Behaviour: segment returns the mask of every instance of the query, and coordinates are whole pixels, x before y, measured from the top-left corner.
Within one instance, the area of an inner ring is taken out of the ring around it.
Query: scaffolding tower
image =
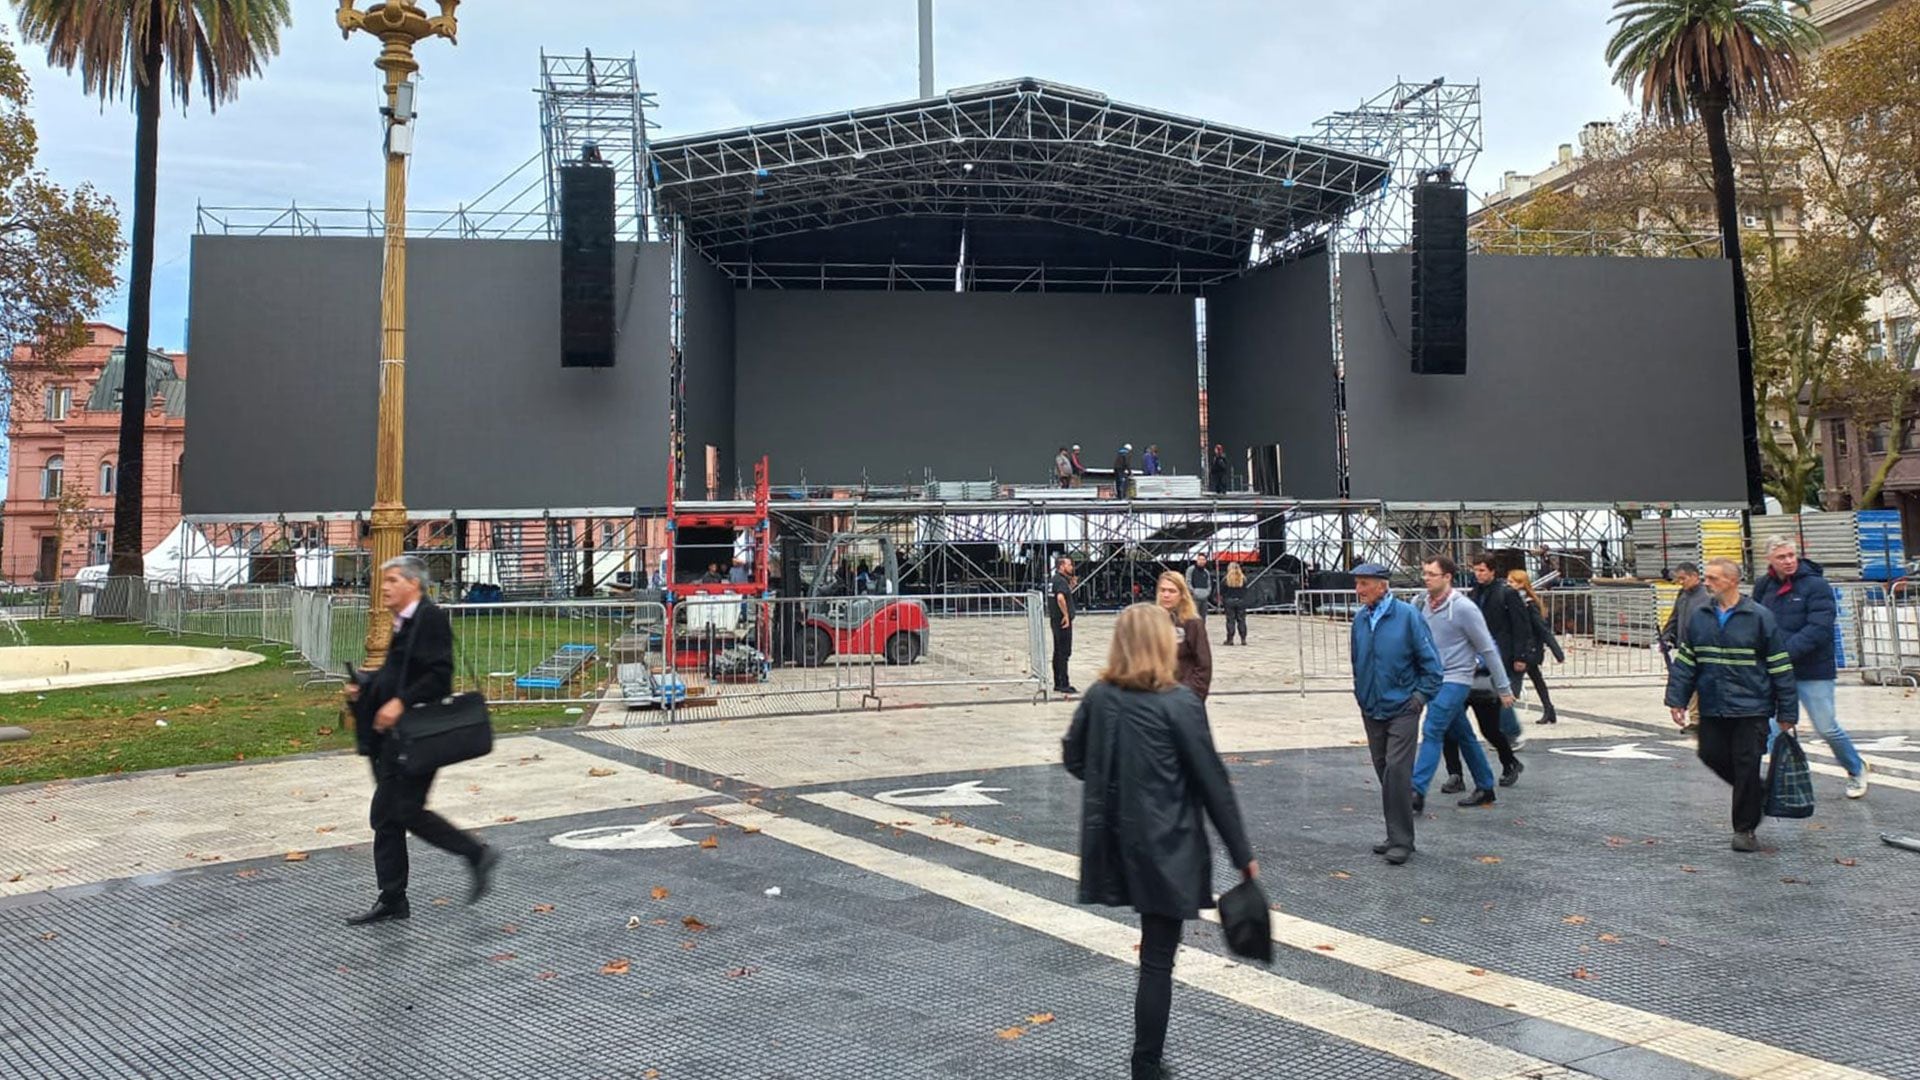
[[[659,239],[650,169],[649,132],[656,126],[647,117],[647,109],[658,106],[655,96],[639,86],[637,58],[609,59],[595,57],[588,49],[578,56],[541,56],[541,129],[546,178],[546,212],[549,237],[560,237],[560,166],[596,156],[612,168],[615,176],[615,237],[631,242]]]
[[[1440,77],[1425,83],[1399,82],[1353,109],[1335,112],[1317,121],[1308,141],[1327,148],[1359,152],[1391,161],[1393,173],[1378,193],[1358,204],[1341,230],[1343,250],[1385,252],[1405,250],[1412,240],[1412,190],[1424,173],[1443,168],[1451,172],[1454,180],[1464,183],[1483,146],[1481,89],[1479,83],[1453,84]]]

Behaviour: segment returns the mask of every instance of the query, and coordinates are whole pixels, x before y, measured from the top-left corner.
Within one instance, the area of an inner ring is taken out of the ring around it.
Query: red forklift
[[[773,654],[783,661],[805,667],[821,666],[836,655],[879,656],[895,666],[915,663],[926,653],[929,642],[929,624],[924,604],[899,595],[899,569],[893,539],[878,534],[836,533],[818,545],[803,545],[790,536],[782,543],[782,596],[806,597],[804,603],[781,603]],[[807,547],[815,547],[812,559],[806,558]]]

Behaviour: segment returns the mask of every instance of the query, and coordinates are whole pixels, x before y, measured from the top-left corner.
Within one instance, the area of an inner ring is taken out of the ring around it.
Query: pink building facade
[[[65,580],[83,567],[109,561],[114,494],[120,482],[118,454],[119,402],[125,333],[116,327],[91,322],[88,343],[56,365],[39,361],[30,348],[20,347],[7,362],[13,389],[7,424],[11,448],[4,503],[0,505],[0,580],[16,583]],[[147,412],[143,495],[145,506],[141,550],[149,550],[173,530],[180,520],[180,459],[184,447],[186,354],[151,353],[148,358],[148,380],[152,398]]]

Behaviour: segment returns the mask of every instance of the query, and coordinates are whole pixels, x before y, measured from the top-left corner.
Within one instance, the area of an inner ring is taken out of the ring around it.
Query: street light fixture
[[[414,88],[410,77],[419,69],[412,50],[418,41],[441,36],[457,44],[456,0],[438,0],[440,14],[430,17],[414,0],[381,0],[363,11],[356,8],[356,0],[340,0],[336,21],[346,39],[357,29],[377,37],[383,45],[374,65],[383,75],[386,126],[383,154],[386,162],[383,272],[381,297],[382,329],[376,457],[376,485],[371,517],[371,599],[366,637],[366,666],[377,667],[383,662],[391,636],[391,622],[380,601],[378,566],[402,553],[406,515],[403,494],[404,452],[405,241],[406,160],[410,151]]]

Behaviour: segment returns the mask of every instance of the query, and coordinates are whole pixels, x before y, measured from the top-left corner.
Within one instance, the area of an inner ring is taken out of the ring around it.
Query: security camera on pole
[[[356,28],[380,38],[383,47],[374,64],[383,75],[385,134],[383,153],[386,159],[381,351],[375,497],[371,515],[371,566],[377,567],[402,553],[406,513],[403,496],[404,442],[405,247],[405,204],[407,159],[412,149],[411,125],[414,115],[414,85],[410,78],[419,69],[412,50],[417,41],[441,36],[455,42],[457,0],[438,0],[440,15],[430,16],[413,0],[385,0],[360,11],[353,0],[341,0],[335,20],[347,39]],[[391,635],[391,619],[380,603],[378,572],[372,577],[365,663],[374,668],[382,664]]]

